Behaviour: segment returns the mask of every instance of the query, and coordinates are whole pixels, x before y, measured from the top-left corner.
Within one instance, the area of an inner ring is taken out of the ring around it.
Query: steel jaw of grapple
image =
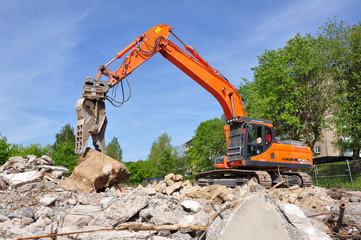
[[[109,89],[108,83],[95,78],[96,79],[86,81],[84,85],[83,96],[82,98],[78,100],[75,107],[77,115],[76,137],[76,141],[75,154],[83,154],[87,148],[88,142],[89,137],[92,136],[93,144],[96,150],[105,153],[105,143],[104,136],[107,123],[107,119],[105,115],[105,106],[104,99]]]

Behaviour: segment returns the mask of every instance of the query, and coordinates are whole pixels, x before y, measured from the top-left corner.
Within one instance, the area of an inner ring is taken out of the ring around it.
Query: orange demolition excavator
[[[250,180],[256,181],[267,188],[279,183],[285,186],[297,185],[303,187],[312,186],[312,178],[305,172],[295,172],[289,171],[312,168],[313,162],[310,148],[298,141],[288,140],[281,141],[275,137],[273,126],[271,121],[252,118],[247,117],[240,94],[234,86],[217,70],[211,67],[197,52],[193,47],[186,45],[172,32],[172,28],[167,25],[157,25],[139,37],[132,43],[119,53],[107,65],[101,65],[95,78],[86,77],[82,97],[76,104],[77,119],[76,136],[76,153],[81,154],[85,152],[90,135],[93,139],[93,144],[96,150],[105,152],[104,134],[107,123],[104,100],[108,100],[115,105],[124,103],[127,99],[120,102],[107,95],[108,91],[119,84],[123,87],[123,79],[129,84],[126,78],[134,70],[158,52],[214,96],[223,108],[226,121],[225,129],[227,145],[227,156],[217,158],[214,163],[216,170],[197,174],[195,178],[199,185],[206,185],[219,184],[234,187]],[[113,72],[107,68],[114,61],[123,57],[127,53],[128,53],[118,69]],[[185,47],[186,51],[181,48],[168,38],[170,33]],[[108,80],[101,80],[102,75]]]

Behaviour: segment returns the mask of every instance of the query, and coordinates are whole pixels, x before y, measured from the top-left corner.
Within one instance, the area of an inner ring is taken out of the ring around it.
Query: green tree
[[[174,173],[176,174],[180,174],[184,176],[185,176],[188,169],[187,160],[185,152],[185,144],[178,146],[175,147],[174,164]]]
[[[68,168],[69,170],[69,174],[71,174],[71,173],[75,167],[78,161],[78,157],[74,152],[75,149],[72,141],[68,140],[68,141],[58,143],[56,146],[56,150],[51,151],[50,155],[53,159],[54,160],[56,165],[59,166],[63,166]]]
[[[157,176],[161,176],[161,177],[165,176],[170,173],[174,173],[175,171],[175,159],[172,155],[171,149],[164,149],[166,150],[162,151],[157,162]]]
[[[20,146],[19,151],[20,149],[19,155],[25,157],[26,157],[29,155],[37,155],[35,156],[40,157],[43,155],[48,155],[50,152],[51,147],[50,145],[46,145],[44,148],[40,143],[30,143],[27,147]]]
[[[140,160],[136,162],[125,162],[125,164],[127,168],[131,173],[131,175],[127,181],[126,182],[126,183],[131,184],[138,184],[142,183],[143,180],[149,180],[149,179],[151,176],[151,172],[149,171],[150,167],[149,161],[146,161]]]
[[[21,144],[11,144],[10,149],[10,157],[21,156],[22,156],[22,155],[21,151],[22,152],[24,148]]]
[[[56,148],[56,145],[61,143],[69,141],[73,143],[75,147],[75,133],[74,128],[69,124],[67,124],[63,126],[59,133],[57,133],[55,137],[56,139],[55,144],[54,142],[53,148],[57,149]]]
[[[107,155],[112,158],[117,160],[120,161],[122,160],[122,156],[123,152],[121,147],[120,146],[116,137],[112,137],[114,138],[107,144],[106,149],[106,155]]]
[[[189,148],[186,152],[187,158],[187,164],[191,169],[193,174],[196,173],[213,169],[213,163],[214,159],[218,156],[226,156],[226,141],[224,127],[224,122],[218,118],[215,118],[201,123],[196,130],[192,141],[189,146]]]
[[[322,52],[324,46],[324,42],[315,38],[308,34],[303,37],[298,34],[288,41],[286,46],[277,50],[267,50],[264,54],[259,57],[259,65],[252,69],[254,72],[254,81],[251,82],[247,81],[240,87],[240,92],[244,100],[248,116],[265,119],[272,120],[276,130],[276,134],[284,138],[290,138],[296,140],[302,140],[313,149],[314,145],[321,137],[321,132],[325,122],[325,116],[330,105],[327,99],[330,87],[330,78],[325,65],[324,56]]]
[[[328,58],[327,65],[332,76],[333,90],[332,94],[333,96],[332,100],[334,104],[332,106],[333,122],[339,141],[336,142],[341,150],[347,147],[351,148],[353,152],[352,159],[360,159],[359,155],[361,147],[361,93],[361,22],[352,26],[342,21],[338,23],[336,20],[330,21],[321,27],[320,38],[324,38],[327,43],[325,54]],[[359,164],[356,168],[360,169]]]
[[[57,133],[55,137],[56,139],[55,143],[52,146],[50,153],[50,155],[58,166],[63,166],[67,167],[70,171],[70,174],[76,165],[78,160],[78,156],[75,153],[75,137],[74,128],[69,124],[65,124],[67,125],[63,126],[59,133]]]
[[[168,150],[170,151],[172,155],[175,154],[175,150],[171,144],[171,138],[167,133],[163,133],[153,142],[150,151],[149,155],[148,153],[147,161],[149,161],[151,172],[152,170],[152,176],[150,177],[160,177],[156,175],[158,174],[158,172],[157,168],[158,164],[157,163],[159,160],[160,156],[163,151]]]
[[[7,139],[4,135],[3,137],[0,133],[0,165],[4,164],[8,159],[10,156],[10,151],[11,143],[10,145],[7,141]]]
[[[44,148],[40,143],[30,143],[29,145],[24,147],[23,145],[19,144],[11,144],[10,151],[10,156],[12,157],[16,156],[20,156],[25,158],[29,155],[37,155],[35,156],[40,157],[43,155],[49,155],[51,151],[51,147],[50,145],[46,145]]]

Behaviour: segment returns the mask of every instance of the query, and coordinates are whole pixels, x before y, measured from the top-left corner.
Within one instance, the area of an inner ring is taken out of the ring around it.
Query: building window
[[[315,146],[314,151],[316,154],[320,154],[321,152],[321,146]]]

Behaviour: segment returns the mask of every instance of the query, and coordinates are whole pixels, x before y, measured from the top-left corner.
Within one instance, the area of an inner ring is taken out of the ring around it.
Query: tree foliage
[[[167,133],[163,133],[153,142],[151,147],[150,152],[148,155],[147,160],[150,164],[150,170],[151,168],[153,174],[152,177],[163,177],[159,175],[157,175],[161,173],[159,172],[158,171],[158,162],[162,153],[163,152],[167,150],[169,151],[171,155],[175,154],[173,146],[171,144],[171,138]]]
[[[175,159],[173,155],[172,157],[172,149],[164,149],[166,150],[162,151],[157,162],[157,176],[165,176],[170,173],[174,173],[175,171]]]
[[[114,138],[107,144],[106,149],[106,155],[107,155],[112,158],[117,160],[120,161],[122,160],[122,157],[123,151],[118,142],[118,139],[116,137],[112,137]]]
[[[180,174],[184,175],[186,168],[186,164],[184,152],[184,147],[176,147],[172,146],[171,141],[171,137],[167,133],[163,133],[155,140],[154,140],[147,158],[145,161],[141,160],[134,162],[124,162],[129,171],[132,173],[127,183],[136,184],[140,184],[144,180],[148,180],[151,178],[165,177],[164,176],[170,173]]]
[[[3,137],[0,133],[0,165],[4,164],[8,159],[10,156],[10,147],[12,145],[7,142],[7,139],[4,135]]]
[[[174,171],[172,171],[176,174],[180,174],[186,177],[186,176],[188,173],[189,167],[188,169],[187,158],[185,152],[185,144],[182,145],[173,147],[175,148],[174,161]]]
[[[328,56],[327,65],[331,74],[334,88],[332,93],[333,97],[333,106],[332,110],[333,116],[333,122],[339,141],[336,142],[342,151],[345,148],[351,148],[353,151],[353,159],[358,159],[361,146],[361,84],[361,22],[352,26],[343,22],[338,22],[335,20],[327,23],[321,27],[320,37],[326,41],[325,55]]]
[[[62,127],[59,133],[57,133],[55,137],[56,139],[54,143],[51,148],[50,155],[53,159],[54,160],[56,165],[68,167],[70,174],[76,165],[78,160],[78,156],[75,153],[75,136],[74,129],[70,124],[66,124],[66,125]]]
[[[43,147],[40,143],[30,143],[29,145],[24,147],[23,145],[19,144],[11,144],[10,151],[10,157],[19,156],[26,158],[29,155],[34,155],[38,157],[40,157],[43,155],[48,155],[51,151],[51,147],[49,144]]]
[[[54,145],[53,143],[53,148],[56,149],[57,145],[61,143],[69,141],[73,143],[75,147],[75,133],[74,129],[70,124],[66,124],[61,128],[60,132],[55,135],[55,140],[56,138]]]
[[[152,174],[150,171],[150,165],[149,161],[144,161],[140,160],[136,162],[125,162],[125,164],[127,168],[131,173],[131,175],[127,181],[128,184],[139,184],[144,180],[148,180],[151,178]]]
[[[254,72],[254,81],[251,82],[247,81],[240,87],[240,92],[245,102],[246,110],[249,116],[264,119],[272,120],[275,126],[276,134],[284,138],[290,138],[296,140],[303,140],[312,149],[316,141],[320,140],[323,125],[325,116],[329,107],[329,102],[327,98],[329,89],[329,75],[327,74],[322,52],[323,43],[317,39],[308,34],[303,37],[298,34],[288,41],[286,46],[277,50],[268,50],[259,57],[259,64],[252,69]]]
[[[78,160],[78,156],[74,153],[75,148],[73,142],[69,140],[66,141],[57,143],[56,148],[56,150],[53,149],[50,154],[50,155],[53,159],[54,160],[56,165],[61,166],[67,167],[69,170],[69,174],[71,174],[71,173],[77,164]]]
[[[48,155],[51,150],[51,149],[50,145],[46,145],[44,148],[40,143],[30,143],[28,146],[24,147],[21,145],[20,144],[19,149],[20,151],[18,155],[25,157],[26,157],[29,155],[37,155],[35,156],[40,157],[43,155]]]
[[[190,143],[189,148],[186,152],[187,160],[187,166],[192,169],[192,174],[213,169],[213,160],[218,156],[226,156],[226,143],[224,127],[224,122],[218,118],[215,118],[201,123],[195,131],[195,135]]]

